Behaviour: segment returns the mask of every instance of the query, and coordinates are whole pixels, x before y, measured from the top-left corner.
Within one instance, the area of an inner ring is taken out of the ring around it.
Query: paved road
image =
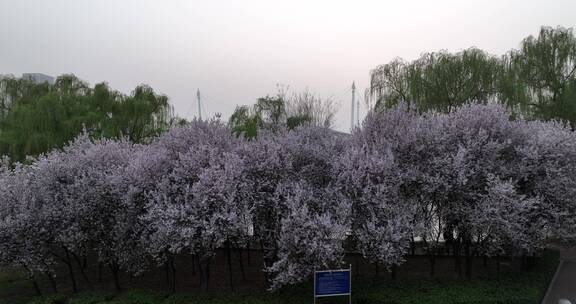
[[[569,300],[571,304],[576,304],[576,247],[573,248],[561,250],[561,264],[550,286],[547,294],[542,303],[543,304],[562,304],[561,299]]]

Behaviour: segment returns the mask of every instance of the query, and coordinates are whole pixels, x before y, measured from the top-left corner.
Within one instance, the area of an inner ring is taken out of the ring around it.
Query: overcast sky
[[[450,0],[337,1],[301,0],[224,1],[130,0],[0,0],[0,74],[43,73],[55,76],[65,73],[72,73],[92,84],[106,80],[111,87],[127,93],[140,83],[149,84],[156,90],[169,96],[178,115],[189,118],[197,115],[195,92],[199,88],[204,96],[206,113],[210,116],[219,111],[227,119],[237,104],[253,104],[258,97],[275,94],[277,83],[288,85],[294,92],[308,88],[313,92],[333,99],[340,104],[335,128],[346,131],[350,124],[350,87],[353,80],[362,91],[369,83],[369,70],[398,56],[410,60],[423,52],[444,49],[455,51],[474,46],[497,55],[516,47],[523,37],[537,34],[541,25],[576,27],[576,0],[486,0],[482,1]]]

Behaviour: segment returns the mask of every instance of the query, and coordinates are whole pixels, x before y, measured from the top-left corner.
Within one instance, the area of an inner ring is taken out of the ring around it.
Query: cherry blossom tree
[[[576,239],[576,202],[574,198],[576,194],[576,134],[570,127],[558,122],[531,122],[524,126],[531,135],[529,139],[530,144],[522,149],[523,161],[523,175],[519,187],[523,193],[539,199],[539,203],[530,217],[531,226],[535,230],[531,232],[540,234],[543,232],[568,244],[574,244]]]
[[[364,122],[363,127],[354,134],[353,144],[357,152],[355,157],[341,160],[343,166],[347,164],[356,166],[350,173],[357,177],[345,181],[345,185],[354,185],[355,189],[350,195],[362,201],[362,192],[375,193],[379,196],[367,196],[367,201],[384,202],[380,205],[372,203],[388,215],[391,226],[387,227],[388,231],[396,234],[388,239],[393,240],[394,256],[382,255],[382,259],[373,261],[389,266],[399,265],[403,260],[407,244],[411,245],[413,255],[415,247],[415,238],[421,238],[427,249],[431,264],[431,274],[434,274],[435,258],[440,247],[444,229],[443,212],[443,194],[446,189],[446,166],[448,159],[442,141],[445,137],[445,117],[431,113],[420,114],[402,105],[388,111],[371,113]],[[378,191],[370,190],[375,187]]]
[[[81,259],[86,257],[88,250],[96,251],[99,261],[109,266],[114,274],[116,285],[119,290],[118,271],[122,269],[132,271],[140,267],[134,265],[143,260],[138,258],[140,250],[134,247],[134,241],[129,234],[122,234],[125,214],[121,204],[121,199],[124,192],[122,180],[123,172],[134,149],[133,145],[125,141],[103,140],[94,142],[86,135],[82,135],[61,151],[56,150],[37,159],[31,166],[35,176],[32,182],[33,200],[35,207],[35,217],[39,226],[44,227],[48,234],[42,237],[50,246],[50,253],[67,265],[73,286],[73,291],[77,290],[72,263],[76,262],[85,280],[89,281],[83,270]]]
[[[301,206],[306,205],[308,215],[300,214],[312,222],[298,231],[305,233],[312,233],[311,227],[322,225],[332,226],[338,231],[347,223],[348,208],[342,206],[343,200],[333,197],[340,194],[332,187],[334,176],[334,159],[343,151],[344,145],[343,136],[328,129],[316,127],[305,127],[290,131],[280,132],[273,134],[262,133],[253,141],[246,143],[238,150],[245,162],[248,184],[245,197],[249,199],[254,236],[260,242],[264,257],[264,267],[271,276],[267,278],[273,289],[305,279],[309,273],[304,269],[325,266],[329,263],[338,263],[338,250],[334,247],[321,245],[327,243],[336,244],[337,240],[342,239],[342,234],[335,232],[331,240],[321,233],[306,246],[320,246],[306,249],[300,248],[293,243],[306,242],[306,238],[301,239],[285,228],[294,225],[294,204]],[[302,250],[318,251],[319,256],[332,257],[322,262],[317,259],[299,259],[291,260],[290,257],[300,256]],[[317,217],[328,219],[328,215],[332,218],[318,223]],[[288,268],[293,270],[288,275],[282,272]],[[329,227],[318,228],[326,231]]]
[[[390,201],[403,202],[404,206],[416,206],[416,211],[410,222],[411,232],[422,239],[430,257],[432,275],[434,275],[435,256],[443,244],[453,243],[457,264],[460,249],[463,245],[467,261],[467,273],[470,278],[473,257],[478,254],[493,254],[496,249],[506,248],[509,254],[529,254],[541,246],[543,235],[529,225],[528,218],[537,227],[539,218],[533,210],[544,194],[525,190],[525,179],[535,171],[526,164],[526,153],[536,149],[534,134],[523,120],[511,121],[508,112],[499,105],[467,105],[447,114],[412,112],[401,105],[386,112],[370,114],[353,140],[358,148],[381,154],[376,158],[393,160],[394,165],[384,170],[393,177],[377,183],[382,186],[388,185]],[[369,161],[364,160],[359,162],[367,167],[357,170],[358,176],[367,175]],[[368,182],[362,181],[357,188],[364,192],[369,189]],[[359,200],[361,193],[348,191],[349,195]],[[344,184],[353,185],[352,178]],[[382,163],[376,168],[386,168]],[[344,160],[343,164],[355,162]],[[508,246],[502,245],[505,238]]]
[[[532,254],[542,239],[542,234],[528,233],[529,226],[525,221],[531,213],[533,204],[538,201],[538,197],[522,192],[519,187],[525,171],[522,150],[531,144],[529,140],[530,136],[522,120],[511,121],[508,112],[499,105],[471,105],[462,107],[449,115],[449,122],[447,126],[448,140],[444,145],[453,148],[450,152],[452,160],[448,167],[454,174],[449,181],[450,185],[447,204],[449,212],[446,216],[447,223],[452,228],[458,243],[463,246],[466,258],[466,275],[470,279],[472,275],[472,264],[474,256],[480,253],[490,254],[482,248],[487,246],[487,242],[493,243],[498,239],[514,236],[514,240],[510,245],[524,242],[523,246],[509,247],[507,253],[515,255]],[[503,215],[498,217],[490,207],[495,207],[495,200],[499,200],[497,213]],[[495,224],[500,229],[494,229]]]
[[[8,166],[2,166],[0,176],[0,220],[0,264],[22,267],[32,281],[37,295],[41,294],[36,278],[38,274],[44,274],[48,277],[54,291],[57,291],[54,275],[54,269],[56,262],[53,257],[49,254],[44,237],[45,233],[44,227],[38,225],[34,218],[35,208],[30,204],[33,194],[30,182],[33,175],[29,167],[18,164],[11,171]]]
[[[470,210],[470,225],[475,230],[471,233],[476,236],[476,247],[479,253],[489,256],[495,256],[497,260],[497,274],[500,275],[500,256],[508,254],[517,255],[534,253],[536,249],[543,245],[539,243],[543,238],[542,233],[537,233],[535,238],[533,225],[537,223],[532,223],[532,213],[540,203],[537,198],[529,198],[519,193],[511,180],[502,180],[492,175],[488,175],[488,190],[483,195],[476,209]]]
[[[281,138],[272,134],[262,132],[257,139],[250,142],[245,142],[239,147],[238,152],[245,164],[245,176],[248,186],[245,190],[244,198],[248,201],[249,207],[253,238],[260,243],[260,247],[263,257],[264,268],[271,266],[276,259],[276,241],[279,224],[281,217],[281,210],[282,206],[276,195],[276,190],[278,186],[289,174],[288,157],[281,141]],[[249,247],[250,242],[246,243]]]
[[[383,265],[387,268],[397,266],[404,262],[404,257],[408,250],[410,237],[414,231],[414,218],[416,210],[416,205],[409,201],[401,199],[400,192],[399,171],[391,150],[386,150],[384,155],[376,149],[371,149],[365,145],[361,147],[353,146],[338,160],[338,188],[351,202],[350,232],[356,244],[356,248],[363,256],[376,265]]]
[[[165,146],[159,150],[167,153],[168,170],[164,169],[165,174],[157,177],[158,183],[155,189],[148,190],[146,211],[141,217],[150,230],[146,237],[152,254],[160,257],[167,252],[171,254],[191,253],[201,261],[199,265],[202,276],[202,285],[204,289],[208,288],[210,262],[216,250],[232,240],[244,238],[247,232],[247,208],[240,189],[244,186],[242,159],[232,152],[238,141],[225,126],[216,121],[210,122],[196,121],[189,125],[172,131],[153,144]]]
[[[277,242],[278,258],[266,271],[273,274],[271,289],[275,290],[287,284],[295,284],[308,278],[315,268],[327,268],[341,265],[344,257],[344,250],[343,243],[347,236],[348,229],[347,222],[348,204],[340,196],[328,191],[320,191],[302,182],[279,185],[277,194],[285,199],[285,208],[280,224]]]

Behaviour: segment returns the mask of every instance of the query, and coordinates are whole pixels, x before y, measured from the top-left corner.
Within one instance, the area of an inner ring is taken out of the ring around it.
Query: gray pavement
[[[560,264],[543,301],[542,304],[576,304],[576,247],[573,248],[561,250],[561,260]],[[570,302],[562,302],[562,300],[567,300]]]

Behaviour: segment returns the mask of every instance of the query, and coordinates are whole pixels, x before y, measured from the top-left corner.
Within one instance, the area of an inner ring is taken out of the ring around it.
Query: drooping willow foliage
[[[302,126],[316,126],[328,128],[333,127],[337,106],[331,99],[325,99],[306,90],[299,93],[288,94],[288,88],[283,86],[279,86],[279,93],[275,96],[268,96],[259,98],[255,104],[251,106],[238,106],[230,118],[228,123],[233,132],[237,135],[241,135],[247,138],[255,138],[259,130],[264,129],[274,131],[284,128],[293,129]]]
[[[371,85],[367,95],[374,100],[377,108],[392,107],[400,103],[406,103],[408,107],[426,111],[431,109],[446,112],[451,111],[464,104],[495,101],[500,102],[513,112],[532,118],[548,120],[558,119],[571,123],[572,127],[576,127],[576,39],[573,29],[542,27],[537,37],[529,36],[522,41],[519,49],[513,50],[502,56],[494,56],[476,48],[471,48],[455,53],[444,51],[426,53],[416,60],[408,62],[398,58],[389,63],[381,65],[371,71]]]
[[[0,154],[7,155],[14,161],[23,161],[29,155],[37,155],[62,146],[84,130],[96,138],[115,138],[126,137],[136,143],[145,142],[167,130],[175,121],[167,96],[156,94],[153,89],[145,85],[137,86],[129,96],[110,89],[106,83],[101,83],[91,87],[86,83],[72,75],[62,75],[52,84],[44,83],[40,84],[24,79],[7,76],[0,77]]]

